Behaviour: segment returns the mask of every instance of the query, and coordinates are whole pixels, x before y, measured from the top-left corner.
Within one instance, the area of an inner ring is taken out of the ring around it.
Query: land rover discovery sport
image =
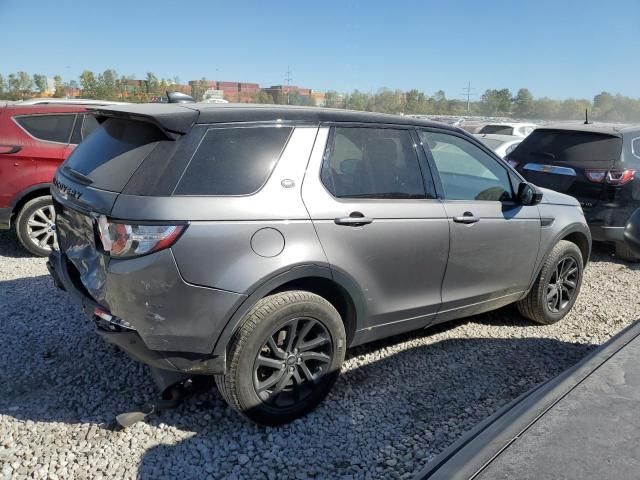
[[[322,401],[335,381],[348,347],[516,303],[524,316],[546,325],[563,319],[577,298],[592,241],[579,203],[571,197],[534,187],[481,143],[458,128],[406,117],[339,110],[294,107],[186,104],[109,107],[95,110],[100,126],[58,169],[52,190],[56,211],[59,251],[53,251],[48,265],[57,284],[78,299],[103,337],[151,367],[162,386],[196,375],[213,375],[223,397],[235,409],[260,424],[281,424],[305,414]]]

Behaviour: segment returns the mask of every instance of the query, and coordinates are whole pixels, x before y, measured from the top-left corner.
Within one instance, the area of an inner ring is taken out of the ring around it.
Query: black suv
[[[629,261],[640,260],[626,244],[623,232],[633,212],[640,208],[640,126],[619,126],[599,124],[558,124],[536,129],[507,157],[508,162],[529,181],[537,185],[571,195],[577,199],[582,206],[594,240],[615,243],[617,257]]]

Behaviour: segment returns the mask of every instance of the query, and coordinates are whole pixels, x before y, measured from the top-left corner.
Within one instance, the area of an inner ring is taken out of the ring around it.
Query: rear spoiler
[[[152,104],[132,104],[120,106],[94,107],[89,109],[94,113],[99,123],[101,123],[108,118],[118,118],[144,122],[153,124],[157,127],[171,140],[175,140],[181,136],[189,132],[198,119],[199,111],[192,108],[187,108],[181,105],[156,103]]]

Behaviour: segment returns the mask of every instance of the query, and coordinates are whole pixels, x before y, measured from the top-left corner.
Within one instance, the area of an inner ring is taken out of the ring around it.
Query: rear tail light
[[[588,180],[594,183],[602,183],[605,179],[607,174],[607,170],[585,170],[585,174]]]
[[[609,171],[607,175],[607,183],[615,185],[623,185],[633,180],[635,175],[635,170],[625,170],[623,171]]]
[[[585,174],[589,181],[596,183],[601,183],[605,182],[609,184],[618,186],[626,184],[634,179],[636,171],[634,170],[613,170],[592,169],[588,170],[585,170]]]
[[[175,242],[186,227],[186,225],[145,225],[120,223],[112,221],[101,215],[98,219],[98,230],[103,249],[115,258],[125,258],[138,256],[168,248]]]

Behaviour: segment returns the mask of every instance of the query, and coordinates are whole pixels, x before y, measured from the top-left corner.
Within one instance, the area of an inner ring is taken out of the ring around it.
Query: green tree
[[[526,88],[522,88],[518,90],[515,98],[513,100],[514,107],[513,110],[513,115],[517,117],[525,118],[531,115],[532,107],[533,109],[533,97],[530,91]]]
[[[5,79],[3,75],[1,73],[0,76],[0,98],[5,98],[5,97],[7,94],[7,87]]]
[[[538,119],[554,119],[558,118],[559,106],[559,102],[555,100],[551,99],[547,97],[543,97],[534,100],[532,110],[532,117]]]
[[[38,90],[41,95],[45,93],[47,90],[48,85],[47,84],[47,78],[45,75],[37,74],[33,74],[33,83]]]
[[[325,106],[329,108],[344,108],[344,97],[334,90],[330,90],[325,93]]]
[[[82,97],[87,98],[98,98],[99,90],[98,86],[98,82],[93,72],[89,70],[84,70],[79,77],[80,81],[80,87],[82,91]]]
[[[350,94],[346,96],[345,101],[346,108],[353,110],[363,111],[367,111],[371,109],[371,96],[368,94],[360,91],[356,89]],[[330,91],[325,94],[325,105],[328,105],[327,100],[327,96],[329,95],[333,96],[336,92]]]
[[[54,78],[54,84],[55,90],[53,96],[56,98],[63,98],[65,95],[64,86],[62,78],[60,75],[55,75]]]
[[[30,94],[33,87],[33,82],[31,78],[28,73],[21,71],[16,74],[10,74],[8,78],[9,94],[10,99],[23,99],[28,98]]]
[[[252,103],[263,104],[273,104],[273,97],[263,90],[261,90],[256,93],[252,95]]]
[[[112,69],[108,69],[98,76],[97,80],[98,88],[96,93],[101,99],[110,100],[116,100],[119,96],[117,84],[118,75],[116,71]]]
[[[481,100],[483,113],[487,115],[508,114],[511,108],[511,100],[512,96],[510,90],[506,89],[494,90],[487,90],[482,96]]]

